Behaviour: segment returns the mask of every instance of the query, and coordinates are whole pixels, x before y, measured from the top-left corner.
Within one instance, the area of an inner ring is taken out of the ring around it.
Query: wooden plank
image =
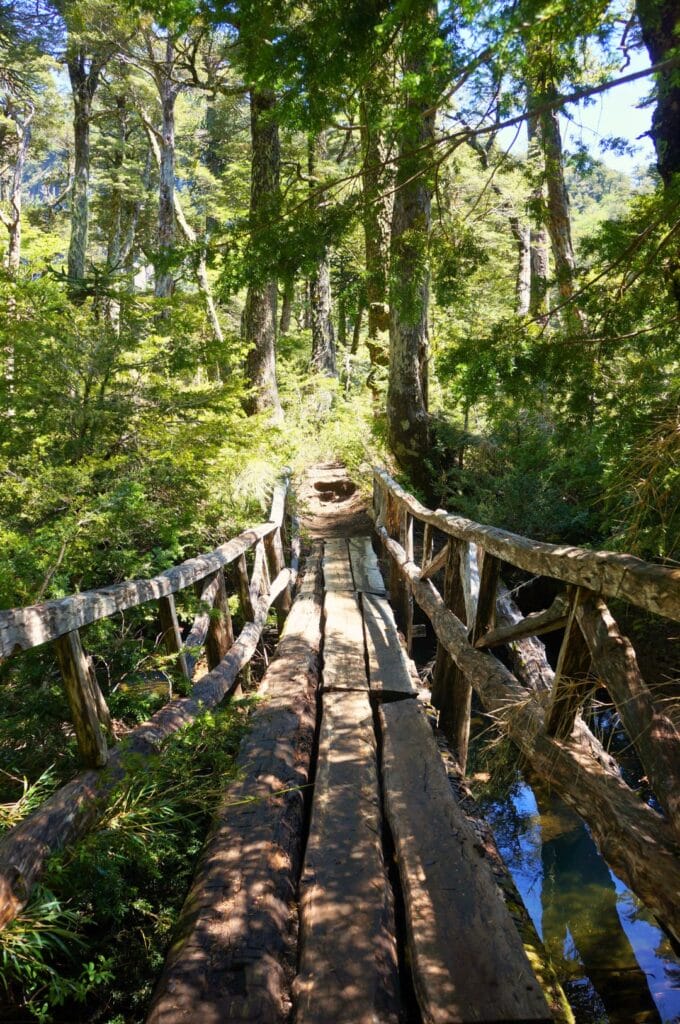
[[[470,677],[484,707],[531,765],[586,822],[606,860],[621,878],[651,910],[675,941],[680,942],[680,862],[677,856],[677,839],[672,827],[652,808],[644,804],[609,765],[609,759],[584,725],[565,742],[548,736],[544,729],[544,712],[540,695],[534,697],[500,661],[470,645],[467,629],[448,608],[430,581],[420,583],[417,568],[405,560],[404,552],[383,530],[380,534],[391,557],[400,568],[418,603],[429,618],[438,638],[463,672]]]
[[[559,594],[552,603],[549,608],[541,612],[531,613],[514,624],[498,626],[478,638],[475,642],[476,647],[482,649],[491,647],[530,637],[534,637],[565,627],[568,619],[569,601],[565,594]]]
[[[197,873],[174,932],[175,938],[153,999],[147,1024],[185,1024],[190,1021],[213,1024],[236,1020],[242,1024],[282,1024],[290,1019],[291,980],[296,968],[296,888],[301,864],[304,827],[304,792],[309,780],[315,725],[315,690],[318,679],[321,632],[321,547],[309,560],[303,583],[286,622],[284,633],[260,687],[263,698],[252,713],[251,726],[238,755],[239,778],[230,785],[201,856]]]
[[[375,468],[374,473],[387,489],[389,498],[407,508],[417,518],[456,538],[476,543],[501,560],[531,572],[560,579],[609,596],[620,598],[660,615],[680,621],[680,569],[651,564],[631,555],[590,550],[568,545],[557,545],[538,541],[452,515],[429,510],[402,488],[383,470]]]
[[[108,759],[107,743],[101,727],[98,704],[94,689],[98,685],[91,675],[91,668],[83,650],[78,631],[73,631],[55,640],[55,646],[76,736],[80,757],[84,765],[91,768],[104,766]],[[110,715],[108,721],[110,727]]]
[[[349,541],[349,554],[355,591],[363,593],[371,593],[381,595],[386,595],[386,587],[379,566],[377,557],[369,537],[351,537]]]
[[[407,655],[400,641],[393,612],[385,598],[372,594],[363,594],[361,599],[366,647],[368,658],[368,676],[371,691],[383,694],[400,694],[413,697],[416,693],[409,668]]]
[[[343,538],[332,538],[324,541],[324,555],[323,562],[324,586],[326,591],[351,591],[355,589],[349,557],[349,552],[347,540]]]
[[[290,582],[290,570],[285,570],[272,584],[271,593],[260,598],[256,608],[254,621],[246,624],[227,655],[216,668],[199,679],[188,697],[171,701],[129,734],[111,751],[105,771],[87,770],[59,789],[36,810],[0,839],[0,928],[4,927],[24,907],[49,855],[85,834],[105,811],[107,799],[123,777],[140,769],[143,758],[157,754],[168,736],[190,724],[233,691],[239,673],[252,657],[267,619],[271,603]]]
[[[424,713],[414,701],[381,704],[379,712],[383,738],[383,788],[386,812],[392,833],[404,897],[408,950],[416,994],[424,1020],[435,1024],[469,1024],[473,1022],[552,1021],[550,1011],[488,864],[480,856],[478,839],[452,794],[446,772]]]
[[[368,682],[365,663],[363,621],[356,595],[352,592],[334,591],[327,591],[324,600],[324,653],[323,690],[368,690]]]
[[[323,709],[313,807],[301,886],[300,972],[294,986],[297,998],[296,1024],[385,1024],[397,1021],[397,972],[392,899],[382,855],[381,822],[373,716],[367,693],[326,693],[322,699]]]
[[[170,594],[159,598],[158,605],[159,618],[163,642],[169,654],[177,654],[176,663],[180,671],[187,679],[191,680],[191,674],[183,650],[183,643],[176,610],[174,596]]]

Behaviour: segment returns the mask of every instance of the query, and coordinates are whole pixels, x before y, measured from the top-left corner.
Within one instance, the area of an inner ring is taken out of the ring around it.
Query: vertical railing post
[[[413,597],[409,587],[404,585],[402,599],[403,632],[406,639],[407,650],[410,655],[412,649],[414,605]],[[404,507],[400,525],[400,543],[404,550],[408,561],[414,562],[414,518]]]
[[[569,587],[570,604],[568,618],[559,652],[549,707],[546,716],[545,726],[547,734],[562,739],[568,739],[572,732],[579,709],[593,686],[586,681],[591,659],[588,648],[576,618],[579,605],[589,592],[580,587]]]
[[[100,690],[97,698],[98,685],[92,674],[91,667],[83,650],[78,630],[73,630],[56,639],[55,646],[73,722],[80,756],[86,767],[102,767],[107,763],[108,753],[106,740],[101,727],[100,714],[105,707],[109,729],[111,724],[108,709]]]
[[[277,529],[265,537],[264,542],[271,579],[275,579],[285,567],[285,562],[280,525]],[[281,633],[292,604],[292,599],[290,585],[287,585],[274,603],[277,614],[277,622],[279,633]]]
[[[210,620],[206,637],[206,654],[209,671],[215,668],[225,656],[234,642],[233,626],[228,601],[224,572],[220,569],[217,574],[218,584],[218,589],[210,616]]]
[[[158,598],[158,610],[163,642],[169,654],[176,654],[176,664],[183,675],[190,680],[191,676],[183,650],[182,638],[177,615],[175,602],[173,593]]]

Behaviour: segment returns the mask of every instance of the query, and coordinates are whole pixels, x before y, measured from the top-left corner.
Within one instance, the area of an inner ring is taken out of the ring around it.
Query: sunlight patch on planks
[[[313,810],[301,887],[300,973],[295,983],[297,1009],[296,1024],[397,1024],[397,963],[392,898],[383,860],[376,746],[372,710],[367,692],[324,693]]]
[[[433,1024],[471,1024],[475,1022],[549,1022],[552,1016],[489,867],[477,849],[478,840],[452,794],[442,761],[425,715],[413,700],[381,705],[379,712],[383,741],[382,779],[386,813],[394,841],[405,904],[408,955],[423,1020]]]

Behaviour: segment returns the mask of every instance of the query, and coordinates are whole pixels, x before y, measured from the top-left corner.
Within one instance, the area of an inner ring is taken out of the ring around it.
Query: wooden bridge
[[[154,1024],[227,1021],[362,1024],[403,1021],[450,1022],[548,1021],[560,1011],[543,993],[497,884],[481,837],[456,797],[410,655],[418,605],[439,641],[431,697],[465,770],[472,690],[540,774],[585,818],[606,859],[680,942],[680,744],[676,723],[659,709],[642,679],[632,647],[611,616],[604,598],[620,598],[676,621],[680,619],[680,572],[625,556],[543,544],[423,507],[383,471],[374,471],[374,535],[315,540],[300,573],[298,539],[285,543],[286,482],[276,488],[269,522],[252,528],[215,551],[146,581],[134,581],[0,615],[0,658],[49,641],[55,643],[82,757],[88,768],[0,841],[0,923],[21,912],[50,852],[76,839],[92,826],[117,781],[157,751],[161,740],[239,689],[239,675],[252,656],[273,603],[283,630],[260,687],[261,696],[239,755],[240,776],[229,788],[204,848],[148,1018]],[[113,744],[110,716],[77,632],[82,625],[155,599],[167,646],[190,679],[196,667],[195,647],[205,644],[209,670],[185,698],[171,702],[121,743]],[[659,810],[643,804],[578,714],[586,698],[604,679],[654,790]],[[505,563],[566,584],[547,610],[522,619],[501,583]],[[204,608],[183,640],[173,594],[197,584]],[[223,569],[232,565],[245,627],[234,639]],[[557,669],[552,673],[536,635],[563,630]],[[379,541],[385,554],[386,582],[375,551]],[[490,652],[506,649],[513,671]]]

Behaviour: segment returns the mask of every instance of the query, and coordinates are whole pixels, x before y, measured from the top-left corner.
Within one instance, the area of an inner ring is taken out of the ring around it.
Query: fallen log
[[[304,827],[304,787],[308,785],[315,727],[315,692],[318,684],[321,635],[320,547],[307,561],[303,584],[290,612],[280,642],[259,688],[264,699],[253,712],[249,732],[243,739],[237,759],[239,776],[228,788],[201,855],[197,871],[174,932],[174,939],[149,1012],[147,1024],[174,1024],[192,1019],[208,1024],[225,1021],[282,1023],[289,1018],[292,982],[296,966],[297,907],[295,897],[301,862]]]
[[[92,770],[82,773],[57,791],[35,811],[0,840],[0,929],[9,923],[25,906],[49,856],[86,833],[103,814],[107,799],[126,774],[138,771],[140,759],[158,753],[166,737],[190,724],[208,710],[219,704],[235,685],[240,671],[250,661],[261,635],[271,604],[289,584],[292,574],[287,568],[274,581],[270,592],[259,599],[252,622],[247,623],[222,662],[198,681],[187,698],[171,701],[135,730],[111,752],[106,768],[99,771]]]
[[[493,656],[473,648],[469,643],[467,629],[447,607],[431,582],[420,582],[418,566],[406,560],[404,550],[381,529],[380,533],[387,549],[418,603],[430,619],[438,637],[457,665],[471,680],[486,710],[493,716],[534,768],[587,823],[605,860],[650,909],[676,941],[680,941],[680,849],[670,827],[654,810],[642,803],[634,792],[613,772],[602,765],[575,733],[566,741],[545,734],[544,711],[534,694],[520,685],[515,676]]]
[[[568,614],[568,601],[564,594],[559,594],[548,609],[522,617],[515,623],[501,625],[480,636],[475,643],[476,648],[487,648],[530,637],[534,637],[562,628],[566,625]]]

